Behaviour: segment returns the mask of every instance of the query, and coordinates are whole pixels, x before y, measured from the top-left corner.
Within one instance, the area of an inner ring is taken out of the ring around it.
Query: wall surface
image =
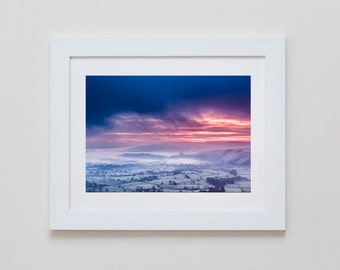
[[[340,52],[340,26],[339,5],[337,1],[305,0],[297,1],[241,0],[235,1],[173,0],[169,1],[153,0],[138,1],[132,0],[119,1],[115,0],[58,0],[7,1],[1,0],[0,5],[0,170],[1,187],[0,206],[0,269],[231,269],[336,269],[340,264],[340,210],[340,141],[340,78],[339,74]],[[50,232],[49,227],[49,40],[51,36],[111,36],[115,37],[138,36],[270,36],[285,35],[287,43],[286,71],[287,175],[287,229],[285,233],[273,232]]]

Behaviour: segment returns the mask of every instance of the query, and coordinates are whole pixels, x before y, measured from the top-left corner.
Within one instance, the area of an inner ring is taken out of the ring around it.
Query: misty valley
[[[116,151],[111,157],[100,161],[89,158],[86,165],[86,191],[89,192],[231,192],[251,192],[250,175],[250,149],[242,149],[215,150],[192,153],[185,153],[181,152],[177,153],[132,152]],[[88,153],[88,157],[95,156],[96,152]]]

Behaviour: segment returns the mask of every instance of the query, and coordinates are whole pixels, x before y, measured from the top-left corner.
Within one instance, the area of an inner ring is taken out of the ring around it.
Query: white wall
[[[208,1],[200,0],[146,0],[142,1],[132,0],[58,0],[7,1],[1,0],[0,5],[0,158],[1,185],[0,206],[0,269],[199,269],[335,269],[339,267],[340,237],[340,175],[339,171],[340,159],[340,75],[340,22],[338,1],[304,0],[271,1],[267,0]],[[287,37],[287,206],[287,229],[286,233],[270,232],[50,232],[49,226],[49,36],[269,36],[282,34]]]

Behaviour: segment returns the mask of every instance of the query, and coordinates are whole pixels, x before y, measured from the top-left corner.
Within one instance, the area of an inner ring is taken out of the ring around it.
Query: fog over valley
[[[163,146],[155,144],[129,148],[101,149],[92,149],[87,151],[86,178],[86,191],[89,192],[250,192],[250,147],[246,148],[241,144],[234,148],[207,150],[200,149],[200,147],[187,147],[183,150],[183,145],[174,146],[164,145]]]

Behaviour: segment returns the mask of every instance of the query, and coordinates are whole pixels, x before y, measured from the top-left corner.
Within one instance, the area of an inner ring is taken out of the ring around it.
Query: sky
[[[218,142],[250,142],[250,76],[86,76],[86,140],[88,149],[146,145],[158,143],[195,143]]]

